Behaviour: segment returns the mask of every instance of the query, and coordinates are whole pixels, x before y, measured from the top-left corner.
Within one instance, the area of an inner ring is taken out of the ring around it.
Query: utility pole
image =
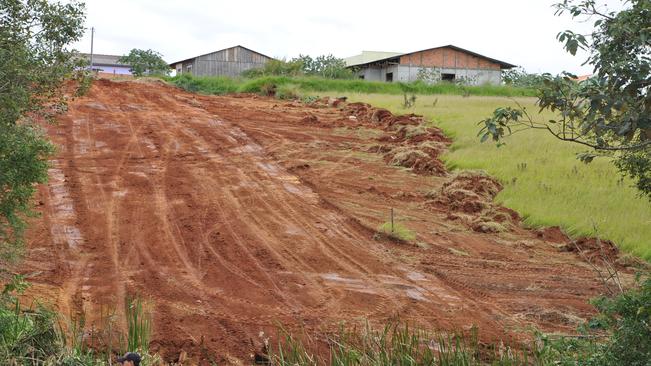
[[[91,43],[90,62],[90,70],[92,73],[93,69],[93,52],[94,34],[94,27],[91,27]]]

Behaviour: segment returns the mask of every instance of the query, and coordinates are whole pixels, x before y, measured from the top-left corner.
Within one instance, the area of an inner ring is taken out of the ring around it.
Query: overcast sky
[[[407,52],[451,44],[497,59],[522,66],[529,72],[559,72],[565,70],[581,75],[591,73],[591,67],[581,66],[585,56],[573,57],[564,52],[560,43],[554,38],[559,31],[569,29],[585,32],[591,30],[592,22],[576,23],[567,15],[560,17],[554,16],[553,4],[559,0],[487,0],[373,1],[335,0],[317,1],[245,0],[214,1],[208,0],[87,0],[87,27],[95,27],[95,53],[123,55],[133,48],[152,49],[162,53],[166,61],[172,62],[240,44],[271,57],[289,58],[304,54],[314,56],[331,53],[342,58],[358,54],[363,50]],[[90,31],[74,47],[83,52],[90,52]],[[603,0],[614,9],[618,7],[619,0]]]

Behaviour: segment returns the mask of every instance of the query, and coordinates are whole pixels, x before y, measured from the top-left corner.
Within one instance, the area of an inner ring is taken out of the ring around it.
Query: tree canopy
[[[118,62],[130,65],[130,70],[134,75],[139,77],[145,75],[168,75],[170,70],[168,64],[162,59],[162,55],[159,53],[150,49],[146,50],[138,49],[132,49],[129,54],[119,58]]]
[[[0,253],[5,256],[18,247],[24,227],[24,218],[31,213],[31,199],[35,189],[35,183],[45,182],[47,178],[48,158],[55,150],[39,127],[38,122],[51,119],[59,113],[65,111],[67,98],[62,87],[64,81],[72,77],[83,77],[82,69],[83,61],[67,47],[82,37],[85,8],[83,4],[74,1],[63,4],[46,0],[0,0]]]
[[[300,55],[287,61],[285,59],[279,60],[268,60],[264,67],[245,71],[243,75],[247,77],[256,77],[268,75],[289,76],[300,76],[304,75],[311,76],[316,76],[333,79],[345,79],[352,78],[353,74],[352,71],[346,68],[345,61],[332,55],[321,55],[314,58],[308,55]]]
[[[586,163],[598,156],[606,155],[614,158],[614,163],[622,173],[633,178],[639,191],[651,199],[651,98],[648,91],[651,86],[651,0],[634,0],[624,1],[625,8],[619,12],[609,11],[592,0],[566,0],[555,5],[557,15],[568,13],[577,20],[593,19],[594,29],[588,36],[568,30],[559,33],[557,37],[567,51],[574,55],[580,48],[588,51],[589,55],[585,63],[594,66],[594,75],[586,81],[577,83],[575,75],[564,73],[558,76],[543,75],[543,85],[539,88],[537,104],[541,109],[556,112],[558,118],[547,121],[536,120],[525,108],[499,108],[489,117],[480,122],[483,126],[479,133],[483,142],[490,138],[499,143],[505,137],[523,129],[544,129],[560,140],[577,143],[591,149],[578,156]]]

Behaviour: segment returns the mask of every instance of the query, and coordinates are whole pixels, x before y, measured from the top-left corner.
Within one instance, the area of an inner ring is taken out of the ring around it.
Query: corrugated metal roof
[[[219,52],[230,49],[239,47],[260,55],[273,60],[275,58],[273,58],[261,53],[248,48],[240,45],[235,45],[237,46],[230,47],[215,51],[210,52],[193,57],[188,58],[175,62],[169,64],[170,67],[172,67],[176,64],[185,62],[199,57],[208,55],[214,53]]]
[[[344,59],[347,67],[352,66],[368,63],[396,56],[403,54],[398,52],[374,51],[362,51],[362,53],[358,55],[352,56]]]
[[[436,49],[445,48],[449,48],[453,49],[470,54],[477,57],[483,58],[496,63],[499,64],[502,69],[508,69],[513,68],[518,66],[506,62],[495,59],[473,52],[450,44],[448,45],[410,52],[402,54],[394,55],[379,59],[362,63],[355,65],[347,65],[350,66],[356,66],[368,64],[373,62],[382,61],[394,58],[408,55],[420,52],[428,51]]]

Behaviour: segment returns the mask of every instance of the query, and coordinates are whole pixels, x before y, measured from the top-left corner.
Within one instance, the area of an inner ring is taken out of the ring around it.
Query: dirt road
[[[601,289],[593,271],[574,254],[560,251],[555,244],[517,226],[500,234],[476,232],[443,206],[430,205],[426,195],[452,179],[444,173],[422,174],[387,163],[385,155],[369,152],[387,132],[336,108],[284,102],[264,97],[198,97],[158,83],[96,81],[86,96],[71,103],[69,112],[48,131],[60,150],[50,171],[50,183],[39,190],[42,217],[34,222],[30,233],[28,268],[41,272],[34,280],[36,293],[52,300],[64,314],[85,313],[88,321],[101,328],[101,314],[108,309],[123,309],[125,298],[136,295],[153,301],[155,312],[152,348],[171,361],[183,350],[197,359],[211,353],[220,361],[248,360],[259,345],[259,331],[272,335],[275,322],[312,329],[335,326],[340,320],[381,322],[393,317],[440,329],[467,329],[475,323],[484,338],[507,338],[529,325],[552,331],[570,331],[593,310],[585,302]],[[410,244],[374,238],[377,226],[388,220],[389,208],[394,208],[397,219],[418,235]]]

